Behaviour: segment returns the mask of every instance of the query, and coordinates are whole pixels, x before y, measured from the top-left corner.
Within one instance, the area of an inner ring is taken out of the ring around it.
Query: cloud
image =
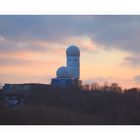
[[[0,42],[4,41],[6,39],[2,36],[0,36]]]
[[[126,57],[125,56],[123,64],[129,65],[132,66],[140,66],[140,56],[136,56],[138,55],[134,56]]]
[[[18,59],[9,57],[10,58],[0,57],[0,66],[12,66],[19,65],[30,64],[31,61],[22,59]]]
[[[140,84],[140,75],[138,75],[134,77],[134,80],[136,84]]]
[[[76,27],[75,22],[73,26],[72,20],[73,22],[75,18],[74,16],[35,16],[20,16],[16,15],[18,16],[0,16],[0,33],[5,36],[11,39],[21,40],[34,39],[40,39],[44,40],[55,41],[60,40],[65,38],[65,36],[69,36],[71,33],[73,36],[73,30],[71,30],[75,25]]]
[[[1,36],[2,39],[0,41],[0,52],[14,52],[29,51],[42,51],[47,50],[47,44],[45,48],[45,46],[40,46],[37,44],[36,44],[32,41],[25,41],[27,42],[18,41],[8,40],[8,39]]]
[[[80,50],[83,52],[93,52],[91,53],[95,52],[99,51],[98,50],[97,46],[95,42],[93,42],[93,40],[87,36],[81,36],[79,37],[74,37],[68,38],[64,41],[67,42],[64,44],[68,44],[68,42],[74,42],[71,44],[75,44],[79,46],[80,46]]]
[[[26,58],[12,57],[4,56],[0,56],[0,64],[1,68],[3,65],[4,67],[9,66],[22,66],[27,65],[31,66],[29,65],[40,66],[38,65],[42,66],[47,65],[51,67],[52,66],[56,66],[56,62],[55,58],[53,61],[53,59],[49,60],[45,59],[47,60],[43,60],[35,59],[32,60],[29,58],[30,59]],[[62,62],[58,62],[57,64],[59,64]]]
[[[139,38],[140,34],[140,16],[88,16],[84,15],[84,16],[80,15],[67,16],[66,15],[60,16],[54,16],[56,15],[50,16],[44,16],[46,15],[40,16],[21,16],[17,15],[19,16],[0,16],[0,34],[5,37],[12,40],[18,40],[22,41],[26,40],[26,41],[31,39],[36,40],[45,40],[49,42],[62,42],[67,38],[76,37],[87,36],[90,38],[100,46],[103,46],[105,49],[114,48],[120,49],[134,53],[136,53],[140,52],[140,48],[139,46],[140,42]]]
[[[0,37],[0,53],[13,53],[20,52],[18,53],[23,52],[21,53],[26,52],[28,52],[26,51],[34,53],[35,52],[45,53],[49,52],[50,53],[56,51],[58,51],[58,53],[62,51],[63,49],[64,51],[64,46],[63,44],[59,44],[58,42],[58,44],[51,42],[50,42],[43,40],[29,40],[23,41],[15,40],[11,40],[5,37],[1,36]]]
[[[19,74],[1,74],[0,72],[0,80],[1,84],[8,83],[6,82],[11,83],[50,83],[50,77],[49,76],[39,75],[33,75],[21,74],[23,75]]]

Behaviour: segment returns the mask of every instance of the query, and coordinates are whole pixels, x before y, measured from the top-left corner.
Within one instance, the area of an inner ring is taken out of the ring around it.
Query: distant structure
[[[23,84],[5,84],[3,87],[4,94],[5,93],[30,93],[32,91],[44,90],[49,89],[50,85],[44,84],[39,84],[35,83],[37,84],[33,83],[25,83]]]
[[[79,80],[80,78],[80,50],[77,46],[73,45],[72,45],[68,47],[66,51],[66,61],[67,67],[63,66],[61,66],[61,67],[57,69],[56,75],[57,77],[52,79],[51,82],[51,86],[54,87],[66,87],[79,86],[81,85],[81,81]]]
[[[69,46],[71,47],[68,47],[66,51],[67,59],[67,68],[70,74],[70,77],[77,79],[81,78],[80,77],[80,58],[79,60],[80,56],[80,51],[78,47],[74,46]]]

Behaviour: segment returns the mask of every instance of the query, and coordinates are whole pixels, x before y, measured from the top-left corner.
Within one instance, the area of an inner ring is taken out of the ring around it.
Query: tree
[[[119,83],[112,83],[110,87],[110,90],[118,93],[122,93],[122,88],[117,84]]]
[[[99,84],[96,82],[95,82],[91,84],[91,90],[99,90],[100,88]]]

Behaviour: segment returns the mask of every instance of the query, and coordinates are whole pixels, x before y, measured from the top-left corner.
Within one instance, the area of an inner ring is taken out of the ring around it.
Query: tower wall
[[[74,78],[79,79],[80,77],[80,61],[79,56],[67,56],[67,67],[69,71],[71,77]]]

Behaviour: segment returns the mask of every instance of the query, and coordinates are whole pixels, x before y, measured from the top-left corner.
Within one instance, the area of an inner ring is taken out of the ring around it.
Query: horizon
[[[80,62],[81,66],[80,71],[80,79],[85,83],[91,83],[96,82],[102,84],[106,82],[111,83],[118,83],[122,88],[140,87],[140,58],[139,54],[140,50],[139,48],[140,40],[139,42],[140,26],[140,16],[115,16],[77,15],[58,16],[52,15],[35,16],[28,15],[24,16],[22,15],[18,16],[12,15],[13,16],[8,16],[0,15],[0,68],[1,66],[0,75],[0,79],[2,83],[39,83],[50,84],[51,78],[56,77],[56,70],[61,66],[66,66],[66,49],[69,45],[74,44],[79,47],[81,51]]]

